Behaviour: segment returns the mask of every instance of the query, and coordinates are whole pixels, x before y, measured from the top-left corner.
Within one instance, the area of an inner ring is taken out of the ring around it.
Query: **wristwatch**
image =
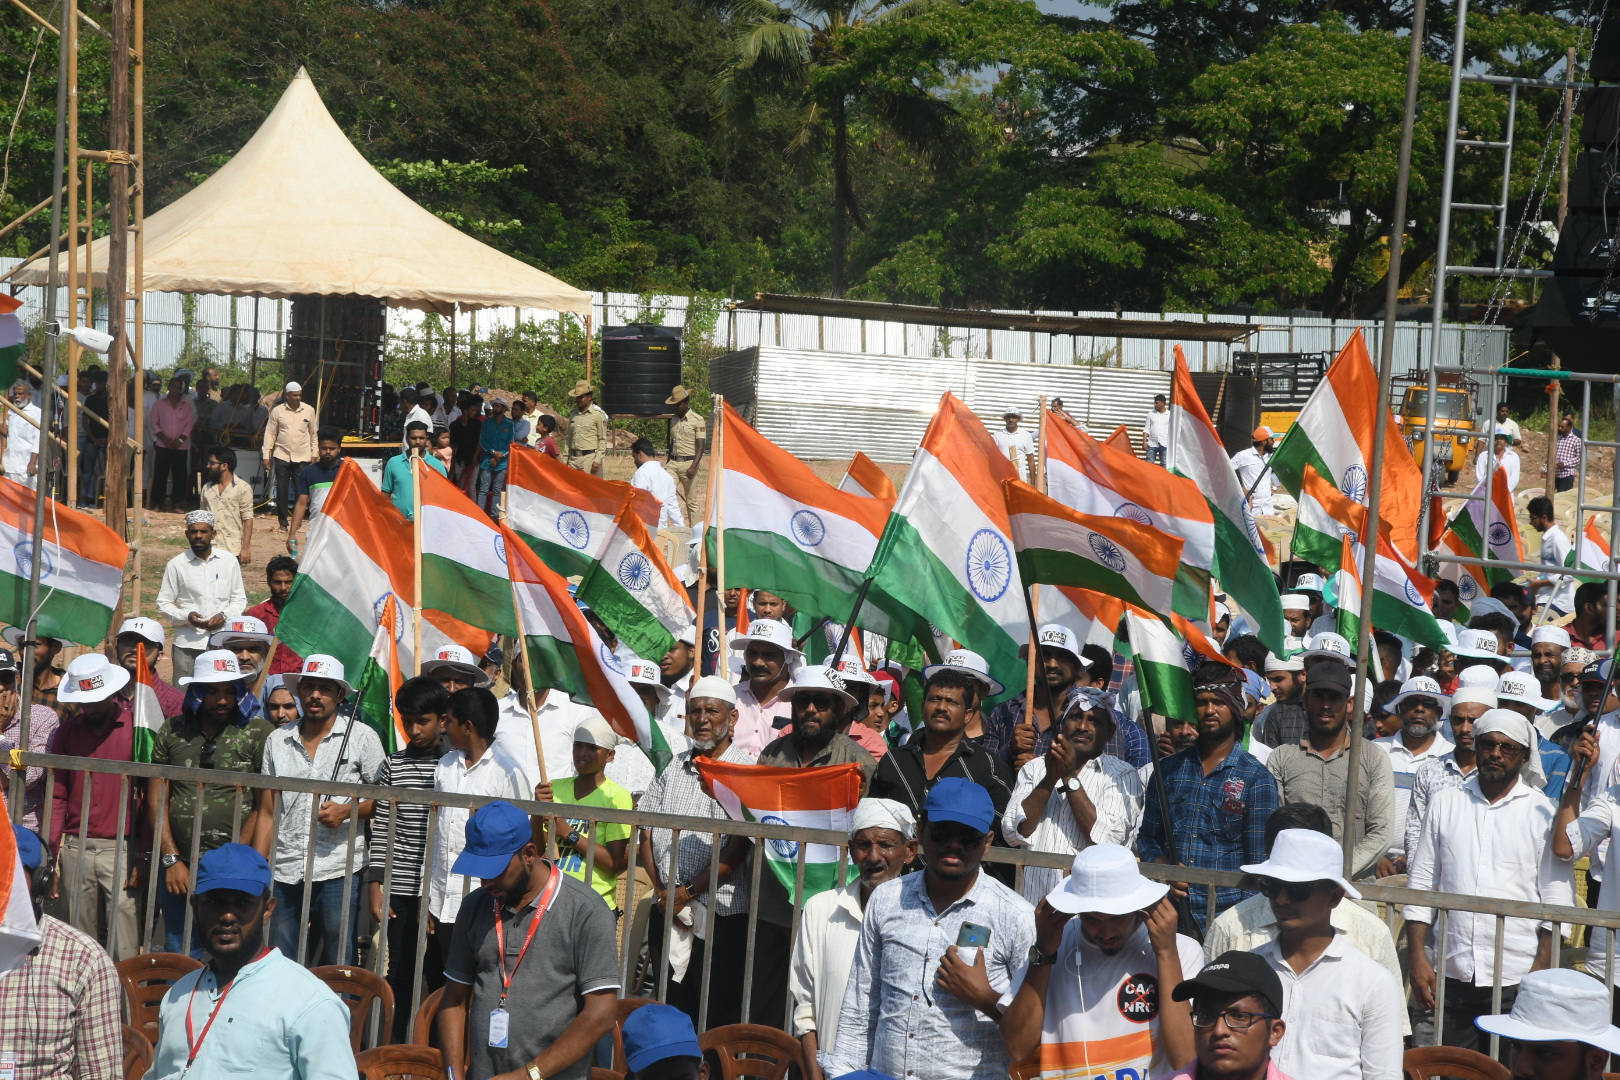
[[[531,1062],[527,1067],[527,1074],[530,1080],[544,1080],[541,1072],[537,1064]]]
[[[160,867],[165,870],[173,866],[179,862],[179,856],[176,854],[163,854],[160,858]]]
[[[1079,776],[1074,776],[1061,781],[1062,785],[1067,791],[1072,792],[1079,791],[1082,785]]]
[[[1031,945],[1028,950],[1028,963],[1030,967],[1049,966],[1055,963],[1057,956],[1056,952],[1048,954],[1041,952],[1038,945]]]

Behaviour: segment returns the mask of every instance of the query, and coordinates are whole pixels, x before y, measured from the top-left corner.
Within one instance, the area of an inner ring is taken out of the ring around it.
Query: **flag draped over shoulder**
[[[598,560],[587,569],[577,588],[577,599],[595,611],[609,628],[639,656],[656,660],[670,651],[678,636],[695,622],[695,613],[684,589],[667,562],[647,527],[628,502],[615,518]]]
[[[856,763],[812,768],[785,768],[727,763],[700,757],[692,759],[703,781],[731,820],[828,830],[846,838],[860,797],[862,780]],[[804,883],[802,894],[797,888],[799,845],[797,841],[766,839],[760,845],[771,871],[796,901],[839,886],[840,848],[835,844],[807,843],[804,852]]]
[[[649,529],[656,530],[662,507],[657,497],[627,483],[603,479],[573,468],[537,450],[514,443],[509,460],[507,495],[507,523],[552,569],[566,577],[581,575],[598,556],[626,499]]]
[[[42,939],[34,913],[27,882],[27,871],[21,862],[15,835],[10,827],[0,828],[0,975],[19,966],[40,943]],[[0,813],[6,810],[4,795],[0,793]]]
[[[897,497],[897,492],[892,481],[877,463],[862,452],[857,452],[852,459],[839,486],[840,491],[873,498],[891,508]]]
[[[405,747],[407,741],[401,717],[395,705],[395,696],[403,681],[398,656],[398,641],[395,628],[402,626],[402,620],[397,617],[397,597],[390,595],[386,600],[368,659],[357,682],[358,707],[362,720],[377,733],[386,753],[393,753]]]
[[[1215,524],[1214,573],[1224,589],[1252,617],[1257,635],[1268,648],[1280,655],[1284,650],[1283,631],[1285,625],[1275,578],[1271,572],[1262,537],[1234,469],[1194,387],[1181,345],[1177,345],[1171,411],[1175,443],[1171,471],[1192,481],[1208,503]]]
[[[1018,648],[1028,640],[1028,619],[1012,546],[1002,483],[1018,476],[979,419],[954,395],[947,392],[923,439],[885,529],[871,572],[872,584],[866,603],[887,615],[891,629],[877,624],[863,613],[858,623],[893,640],[910,641],[931,651],[942,634],[983,655],[996,678],[1009,688],[1023,686],[1025,670]]]
[[[47,498],[41,545],[42,549],[38,633],[87,646],[97,645],[107,636],[122,590],[124,569],[129,551],[127,544],[101,521]],[[29,591],[34,549],[32,537],[36,491],[0,477],[0,551],[10,553],[0,560],[0,621],[26,628],[29,615]]]
[[[761,435],[725,403],[720,420],[719,484],[705,541],[709,546],[709,566],[718,566],[717,540],[723,520],[727,587],[763,589],[782,597],[812,618],[847,619],[862,581],[874,560],[890,511],[879,499],[844,491],[819,478],[809,466]],[[857,622],[887,636],[903,636],[912,621],[908,615],[896,628],[876,607]]]
[[[1113,516],[1147,525],[1184,540],[1173,607],[1177,613],[1198,620],[1208,619],[1216,543],[1215,521],[1209,504],[1197,484],[1091,438],[1048,410],[1046,448],[1047,495],[1082,514],[1098,517]]]
[[[1369,491],[1369,475],[1376,426],[1381,420],[1386,426],[1380,517],[1389,521],[1396,546],[1409,561],[1417,558],[1417,528],[1423,495],[1422,474],[1400,432],[1399,426],[1385,402],[1381,407],[1377,375],[1359,329],[1354,331],[1269,460],[1271,468],[1297,500],[1307,463],[1354,500],[1365,505]]]
[[[152,671],[146,655],[146,644],[143,640],[136,646],[136,672],[133,679],[134,686],[132,703],[133,737],[132,761],[151,764],[156,735],[164,723],[161,706],[156,696],[152,680]]]

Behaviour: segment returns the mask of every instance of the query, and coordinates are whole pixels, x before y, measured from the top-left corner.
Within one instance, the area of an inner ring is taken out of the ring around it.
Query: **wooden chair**
[[[1041,1072],[1040,1060],[1034,1060],[1017,1063],[1010,1066],[1009,1071],[1012,1080],[1037,1080]]]
[[[752,1024],[733,1024],[712,1029],[699,1036],[699,1046],[706,1053],[712,1051],[718,1056],[722,1075],[719,1080],[785,1080],[790,1068],[802,1069],[802,1046],[799,1040],[778,1029]]]
[[[435,1020],[440,1008],[445,990],[441,988],[434,991],[423,999],[413,1019],[411,1040],[413,1045],[428,1046],[436,1046],[435,1033]],[[455,1066],[456,1076],[468,1076],[469,1061],[465,1058]]]
[[[624,1080],[626,1074],[623,1072],[594,1066],[590,1068],[588,1080]]]
[[[1407,1080],[1430,1080],[1434,1077],[1445,1077],[1457,1080],[1511,1080],[1511,1073],[1506,1067],[1488,1056],[1474,1051],[1455,1047],[1434,1046],[1410,1049],[1404,1052],[1403,1067]]]
[[[392,989],[383,978],[360,966],[329,965],[312,968],[310,972],[324,983],[349,1006],[351,1018],[351,1047],[356,1054],[360,1052],[370,1017],[375,1006],[381,1005],[381,1020],[378,1037],[378,1046],[389,1044],[392,1039],[395,1005]]]
[[[355,1062],[361,1080],[445,1080],[446,1076],[440,1051],[429,1046],[409,1045],[390,1045],[370,1049],[356,1054]]]
[[[611,1071],[626,1073],[628,1069],[623,1038],[623,1024],[630,1014],[644,1005],[656,1003],[654,999],[633,997],[619,999],[616,1006],[616,1016],[612,1031],[613,1042],[612,1065]]]
[[[203,966],[201,962],[187,955],[167,952],[155,952],[131,957],[116,964],[129,1014],[129,1023],[150,1042],[157,1038],[159,1005],[171,986],[185,975]]]
[[[123,1072],[124,1080],[140,1080],[151,1066],[153,1058],[153,1045],[141,1031],[125,1023],[122,1027],[123,1053]]]

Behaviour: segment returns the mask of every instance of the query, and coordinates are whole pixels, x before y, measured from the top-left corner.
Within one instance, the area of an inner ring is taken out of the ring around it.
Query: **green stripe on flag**
[[[374,660],[369,657],[357,683],[357,709],[363,722],[377,733],[386,753],[393,753],[403,748],[397,746],[393,718],[393,704],[388,672]]]
[[[624,644],[629,646],[637,656],[655,661],[662,658],[675,644],[674,635],[626,589],[614,572],[601,563],[595,563],[586,571],[577,589],[577,600],[593,610]]]
[[[338,659],[348,671],[362,671],[367,663],[375,627],[364,625],[344,604],[327,592],[312,578],[301,573],[296,579],[276,627],[281,643],[300,656],[324,653]]]
[[[1084,589],[1125,600],[1138,606],[1149,607],[1128,579],[1100,563],[1076,552],[1034,547],[1018,550],[1017,557],[1021,579],[1026,582],[1044,582]],[[1183,585],[1182,572],[1202,573],[1181,563],[1176,581],[1178,596]],[[1204,578],[1206,589],[1208,578],[1206,574]]]
[[[489,574],[440,555],[424,552],[422,559],[422,604],[426,609],[441,611],[470,625],[496,633],[515,636],[517,630],[510,579]]]
[[[87,598],[62,589],[54,589],[47,583],[42,586],[37,628],[40,634],[91,647],[104,639],[111,627],[112,610]],[[14,625],[25,626],[27,622],[30,584],[28,577],[0,571],[0,618]]]
[[[546,566],[565,578],[582,576],[595,561],[582,551],[565,545],[546,541],[514,530]]]

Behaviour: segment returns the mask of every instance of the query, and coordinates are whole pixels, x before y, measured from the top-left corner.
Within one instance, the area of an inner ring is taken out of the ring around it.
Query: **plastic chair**
[[[383,978],[360,966],[330,965],[312,968],[310,972],[323,982],[349,1006],[351,1018],[351,1048],[356,1054],[360,1052],[366,1029],[374,1007],[380,1003],[382,1012],[377,1045],[385,1045],[391,1042],[395,1007],[392,989]]]
[[[140,1080],[150,1067],[153,1059],[153,1045],[136,1027],[124,1024],[122,1028],[123,1054],[123,1072],[124,1080]]]
[[[129,1023],[149,1041],[157,1038],[159,1007],[170,986],[187,974],[202,967],[201,962],[187,955],[167,952],[139,954],[114,965],[121,982],[129,1014]]]
[[[779,1029],[752,1024],[733,1024],[712,1029],[699,1036],[699,1046],[706,1053],[713,1050],[719,1060],[722,1080],[784,1080],[790,1068],[802,1069],[802,1045],[798,1040]]]
[[[434,1035],[435,1020],[440,1008],[444,994],[444,988],[440,987],[423,999],[412,1021],[412,1045],[429,1046],[436,1046]],[[465,1058],[455,1066],[456,1076],[464,1076],[468,1074],[469,1062]]]
[[[1457,1047],[1433,1046],[1410,1049],[1404,1052],[1403,1067],[1407,1080],[1430,1080],[1435,1077],[1445,1077],[1457,1080],[1512,1080],[1510,1071],[1502,1064],[1484,1054]]]
[[[611,1070],[622,1074],[628,1071],[625,1049],[623,1039],[623,1024],[630,1014],[643,1005],[657,1003],[652,998],[626,997],[617,1001],[615,1021],[612,1029],[613,1047]]]
[[[589,1072],[588,1080],[624,1080],[626,1075],[624,1072],[593,1066]]]
[[[371,1049],[356,1054],[355,1062],[361,1080],[447,1080],[440,1051],[429,1046],[409,1045],[390,1045]]]

